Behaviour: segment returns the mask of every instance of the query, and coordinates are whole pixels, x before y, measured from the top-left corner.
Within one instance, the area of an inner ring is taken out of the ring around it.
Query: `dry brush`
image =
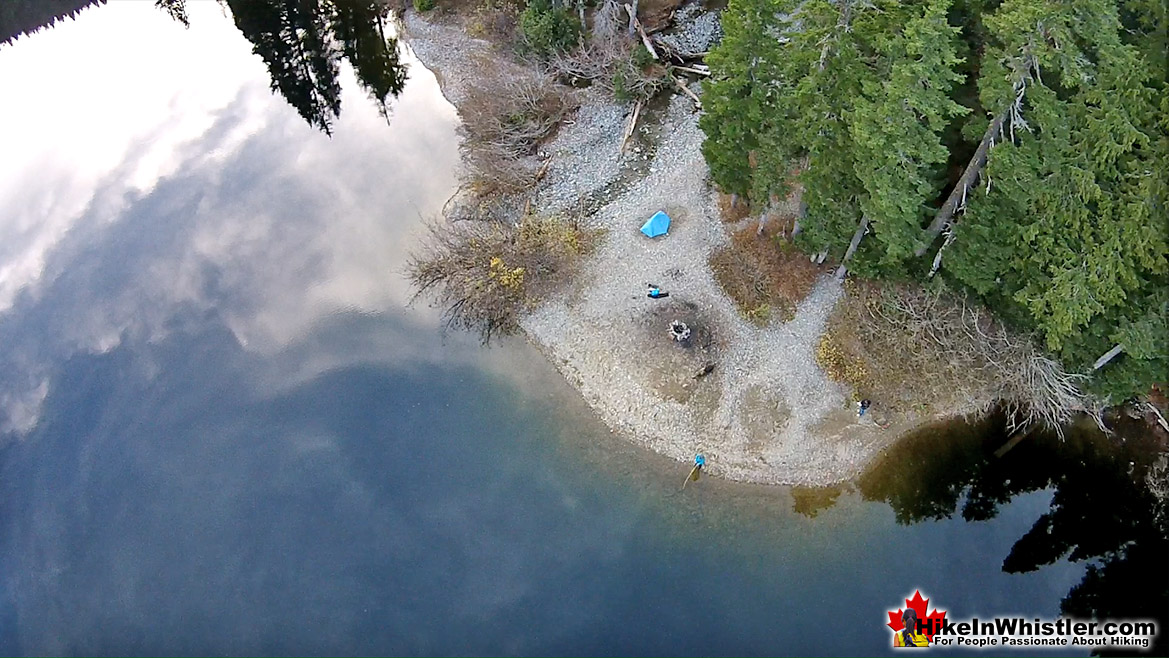
[[[478,332],[485,343],[493,337],[516,332],[521,317],[543,300],[560,291],[584,257],[593,250],[599,236],[598,230],[583,228],[578,222],[557,218],[526,217],[516,224],[480,221],[452,223],[438,220],[430,222],[427,239],[408,261],[407,272],[415,291],[415,298],[425,295],[442,308],[445,324],[449,328]]]
[[[1037,345],[1032,337],[1012,331],[982,307],[959,294],[906,286],[869,284],[863,290],[854,288],[841,302],[830,321],[828,340],[857,364],[851,372],[864,372],[860,381],[849,381],[864,395],[911,403],[929,401],[979,414],[999,404],[1005,408],[1011,430],[1041,424],[1059,432],[1079,413],[1087,413],[1099,421],[1101,406],[1080,389],[1087,376],[1067,371]]]
[[[533,155],[538,145],[552,134],[568,114],[576,109],[577,103],[571,90],[558,83],[552,76],[534,72],[497,72],[488,74],[470,89],[464,102],[460,104],[464,140],[461,146],[469,177],[467,184],[480,196],[514,193],[529,188],[538,178],[539,165]]]

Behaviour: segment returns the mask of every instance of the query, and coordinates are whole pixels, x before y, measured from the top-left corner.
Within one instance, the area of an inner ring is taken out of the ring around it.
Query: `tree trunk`
[[[939,248],[933,261],[929,273],[929,278],[933,278],[940,267],[944,250],[950,245],[954,238],[954,233],[950,232]]]
[[[630,18],[628,26],[628,35],[631,39],[635,34],[635,29],[636,17],[638,9],[638,0],[633,0],[632,5],[626,5]]]
[[[1124,344],[1117,344],[1111,349],[1095,361],[1092,367],[1093,371],[1097,370],[1114,358],[1124,350]]]
[[[870,222],[869,218],[863,217],[858,229],[855,233],[836,273],[837,280],[843,280],[847,273],[846,263],[851,259],[858,247],[862,239],[867,232]]]
[[[762,235],[765,229],[766,224],[770,217],[778,201],[775,195],[773,194],[768,196],[768,205],[760,215],[756,233],[758,235]]]
[[[1008,108],[995,117],[986,131],[979,145],[959,180],[925,232],[924,241],[915,251],[917,257],[923,256],[937,237],[951,221],[955,213],[963,204],[969,189],[973,188],[986,164],[990,148],[996,134],[1000,131],[1003,124],[1009,117],[1010,109]]]
[[[806,218],[808,210],[808,204],[802,200],[802,194],[798,213],[794,222],[792,233],[792,238],[798,235],[802,230],[800,223],[800,220]],[[804,166],[806,167],[806,162]]]

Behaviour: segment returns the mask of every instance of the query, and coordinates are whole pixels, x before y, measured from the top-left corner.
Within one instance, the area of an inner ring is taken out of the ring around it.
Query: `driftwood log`
[[[636,17],[636,9],[630,4],[627,3],[623,5],[630,17],[630,23],[639,35],[646,49],[654,60],[660,61],[658,54],[654,47],[652,42],[640,22]]]
[[[642,108],[642,102],[638,101],[635,105],[629,119],[623,132],[622,139],[620,145],[619,152],[623,154],[629,140],[635,131],[640,112]]]
[[[838,280],[843,280],[847,273],[846,264],[854,254],[864,236],[868,232],[870,224],[870,220],[866,215],[862,220],[850,243],[848,248],[835,275]]]
[[[684,80],[675,76],[671,76],[681,91],[692,99],[695,104],[697,110],[702,110],[702,104],[700,98],[695,93],[688,89]]]

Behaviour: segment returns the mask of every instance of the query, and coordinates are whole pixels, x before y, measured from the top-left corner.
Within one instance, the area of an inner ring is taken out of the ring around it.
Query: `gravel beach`
[[[829,485],[853,478],[898,435],[857,417],[847,391],[826,377],[815,361],[815,347],[842,289],[832,277],[821,278],[790,321],[759,328],[745,321],[715,279],[707,260],[730,236],[720,221],[701,146],[703,140],[692,101],[683,95],[673,96],[649,139],[657,148],[637,147],[618,153],[622,128],[630,109],[596,92],[581,93],[581,107],[543,150],[551,159],[546,175],[532,195],[532,209],[547,214],[579,213],[587,224],[607,229],[603,241],[566,294],[543,304],[522,320],[521,326],[615,433],[685,463],[700,451],[707,457],[707,472],[735,480],[772,484]],[[405,22],[406,41],[428,68],[437,69],[445,93],[456,106],[463,89],[457,81],[474,74],[474,62],[493,55],[490,43],[470,39],[457,27],[430,23],[407,11]],[[665,210],[674,220],[667,235],[649,240],[638,229],[657,210]],[[690,338],[678,343],[668,333],[674,319],[691,327]],[[670,293],[668,298],[650,299],[645,295],[648,282]]]

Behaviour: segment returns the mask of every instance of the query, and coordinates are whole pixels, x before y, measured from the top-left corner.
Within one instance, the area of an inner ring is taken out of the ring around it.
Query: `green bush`
[[[629,89],[626,75],[623,69],[619,68],[613,72],[612,83],[614,97],[618,102],[625,103],[629,102],[633,99],[633,95]]]
[[[582,30],[579,20],[564,8],[553,6],[549,0],[531,0],[520,16],[520,30],[527,48],[538,55],[546,56],[552,53],[571,50],[577,43]]]
[[[631,59],[633,66],[640,70],[644,70],[655,62],[654,58],[642,44],[639,43],[634,46],[634,50]]]
[[[432,10],[435,6],[437,0],[413,0],[413,5],[416,11],[421,12],[426,12]]]

